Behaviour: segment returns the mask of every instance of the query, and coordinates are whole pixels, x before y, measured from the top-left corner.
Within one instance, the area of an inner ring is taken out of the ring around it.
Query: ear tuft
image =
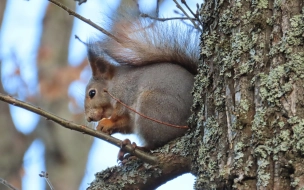
[[[103,51],[99,49],[98,43],[88,44],[88,60],[89,60],[92,72],[92,76],[95,78],[100,78],[100,77],[104,79],[111,79],[114,73],[115,68],[109,61],[106,57],[104,52]]]

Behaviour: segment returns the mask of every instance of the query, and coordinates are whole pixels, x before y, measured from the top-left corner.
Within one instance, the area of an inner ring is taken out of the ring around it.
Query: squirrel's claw
[[[139,150],[147,152],[152,149],[149,148],[149,147],[142,146],[144,147],[139,146],[134,142],[130,143],[132,142],[128,139],[124,139],[126,140],[123,140],[120,147],[121,147],[118,153],[117,160],[118,162],[119,160],[121,164],[125,164],[128,160],[133,159],[136,157],[131,154],[133,153],[127,153],[124,149],[125,146],[127,145],[131,145],[132,147],[132,152],[136,151],[135,150],[135,149],[139,149]]]
[[[130,143],[132,142],[128,139],[124,139],[126,140],[123,140],[120,146],[121,147],[118,153],[117,159],[118,161],[122,161],[123,163],[123,161],[128,159],[131,155],[132,156],[131,152],[130,154],[126,154],[128,153],[123,149],[126,145],[131,145],[132,147],[132,152],[134,152],[137,147],[138,147],[135,142]]]

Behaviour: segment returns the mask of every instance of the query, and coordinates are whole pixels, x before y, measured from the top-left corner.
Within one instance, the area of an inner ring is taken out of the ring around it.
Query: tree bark
[[[152,190],[160,186],[168,181],[173,179],[178,176],[190,172],[191,168],[191,157],[188,153],[188,151],[183,148],[182,144],[187,144],[190,140],[193,134],[188,134],[183,137],[172,142],[157,150],[153,151],[153,156],[157,157],[157,165],[152,165],[145,163],[137,158],[132,156],[128,160],[124,160],[121,165],[109,168],[99,173],[95,174],[96,179],[91,183],[87,190],[109,190],[118,189],[135,190],[139,189]]]
[[[203,21],[205,25],[202,37],[202,61],[195,85],[195,103],[197,112],[193,117],[198,129],[202,131],[202,140],[201,145],[198,149],[198,156],[194,163],[198,167],[193,171],[197,177],[195,188],[200,189],[233,189],[298,189],[303,188],[303,152],[304,133],[303,116],[303,67],[304,56],[303,49],[304,18],[303,11],[303,1],[206,1],[201,11]]]

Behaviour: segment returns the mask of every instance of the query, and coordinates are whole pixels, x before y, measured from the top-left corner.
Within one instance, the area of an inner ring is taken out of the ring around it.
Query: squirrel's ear
[[[89,60],[92,72],[92,76],[95,78],[100,78],[100,77],[104,79],[111,79],[114,73],[114,66],[103,56],[105,55],[97,55],[93,48],[88,48],[88,60]]]

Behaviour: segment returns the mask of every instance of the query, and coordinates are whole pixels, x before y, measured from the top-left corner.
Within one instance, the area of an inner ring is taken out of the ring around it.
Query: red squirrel
[[[111,32],[116,38],[107,37],[101,40],[94,42],[88,44],[88,57],[92,71],[92,76],[86,88],[85,103],[85,113],[87,121],[100,121],[96,129],[108,134],[119,133],[129,134],[133,133],[138,136],[146,150],[154,149],[164,145],[175,138],[184,134],[187,129],[176,128],[155,122],[145,118],[130,110],[114,99],[103,90],[105,89],[122,102],[138,112],[154,119],[167,123],[184,126],[187,125],[187,120],[191,113],[190,109],[192,105],[193,99],[191,93],[199,59],[199,34],[191,26],[171,24],[150,19],[151,18],[141,18],[139,13],[133,11],[116,15],[113,21]]]

